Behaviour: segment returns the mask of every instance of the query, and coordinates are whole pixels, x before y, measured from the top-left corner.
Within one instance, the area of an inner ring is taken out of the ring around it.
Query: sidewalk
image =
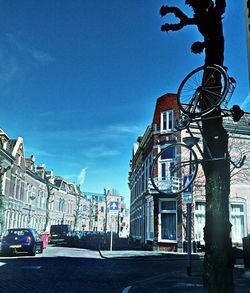
[[[127,285],[121,293],[168,293],[203,293],[202,272],[193,267],[191,276],[188,276],[184,268],[180,271],[163,273],[159,275],[145,278],[143,281],[135,282]],[[111,251],[100,251],[101,257],[106,258],[119,259],[123,258],[144,257],[163,258],[179,259],[181,258],[186,259],[187,255],[186,253],[178,253],[158,251],[141,251],[133,250]],[[243,259],[237,259],[234,272],[235,293],[250,293],[250,269],[244,269]],[[198,259],[203,257],[203,254],[195,253],[197,254],[192,254],[192,259]]]

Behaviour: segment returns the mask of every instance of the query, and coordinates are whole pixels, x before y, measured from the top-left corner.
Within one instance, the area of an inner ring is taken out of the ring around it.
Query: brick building
[[[176,119],[179,115],[179,110],[177,104],[176,94],[166,94],[157,99],[156,106],[154,111],[152,124],[148,126],[143,135],[139,137],[137,142],[133,147],[133,151],[132,158],[130,162],[129,183],[131,197],[130,216],[130,236],[131,242],[136,243],[141,246],[156,249],[172,250],[176,251],[183,248],[183,243],[186,237],[186,206],[183,202],[182,194],[168,196],[158,193],[153,187],[150,180],[150,167],[156,155],[167,146],[176,142],[182,142],[183,138],[187,136],[186,130],[178,131],[174,128]],[[230,157],[237,163],[242,155],[248,156],[242,169],[233,169],[231,174],[230,211],[230,220],[232,224],[232,240],[235,245],[242,245],[242,237],[250,233],[250,195],[249,162],[248,154],[250,150],[249,146],[250,130],[248,120],[250,116],[247,112],[244,117],[237,124],[230,118],[225,119],[224,124],[228,131],[230,138]],[[205,198],[204,177],[201,167],[194,183],[192,211],[192,240],[203,242],[203,230],[205,223]],[[161,158],[158,168],[158,172],[165,172],[168,165],[174,157]],[[198,129],[195,129],[195,125],[191,125],[193,132],[199,133]],[[168,156],[174,156],[172,153]]]

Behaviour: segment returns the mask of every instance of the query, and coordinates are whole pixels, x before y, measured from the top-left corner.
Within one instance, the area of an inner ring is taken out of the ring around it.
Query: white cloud
[[[40,138],[43,133],[46,138],[50,138],[54,139],[58,138],[63,139],[68,139],[69,137],[75,141],[82,142],[92,142],[109,141],[113,141],[117,142],[118,140],[122,141],[121,138],[127,137],[133,135],[139,136],[143,131],[143,127],[135,126],[127,124],[119,125],[120,124],[108,125],[101,128],[92,128],[90,131],[89,126],[86,130],[85,128],[81,129],[80,128],[74,129],[69,129],[51,130],[39,134]],[[52,113],[55,117],[54,112],[46,112],[39,114],[42,116],[51,115]],[[51,119],[48,121],[52,121]]]
[[[118,124],[113,124],[115,125],[110,125],[107,127],[107,131],[109,131],[119,133],[138,133],[140,131],[140,127],[134,125]]]
[[[80,173],[78,177],[78,181],[81,186],[83,186],[83,185],[85,181],[87,168],[83,168]]]
[[[27,147],[25,146],[24,148],[26,156],[29,157],[27,156],[34,155],[35,157],[44,156],[48,157],[52,157],[54,156],[53,154],[40,149],[38,149],[31,147]]]
[[[5,43],[3,39],[0,45],[0,76],[1,74],[0,87],[1,93],[6,96],[15,90],[15,86],[24,80],[25,80],[27,73],[31,71],[36,66],[41,66],[46,65],[54,61],[54,58],[48,54],[48,53],[38,49],[34,49],[22,40],[16,35],[12,34],[5,34]]]
[[[55,59],[53,58],[47,53],[41,51],[35,50],[30,50],[31,53],[34,59],[38,61],[39,63],[44,64],[48,64],[54,61]]]
[[[8,96],[9,94],[13,89],[14,85],[13,83],[16,77],[20,75],[21,70],[17,60],[6,50],[0,47],[0,72],[1,78],[0,82],[1,92],[3,96]]]
[[[15,35],[11,34],[6,34],[7,37],[9,41],[13,46],[20,54],[21,52],[24,58],[25,54],[29,56],[34,60],[40,64],[47,64],[53,62],[55,59],[46,52],[30,47],[29,45]]]
[[[104,147],[100,146],[101,147],[96,147],[90,148],[86,150],[85,149],[83,153],[86,157],[91,158],[100,158],[116,156],[120,154],[120,152],[118,150],[111,148]]]

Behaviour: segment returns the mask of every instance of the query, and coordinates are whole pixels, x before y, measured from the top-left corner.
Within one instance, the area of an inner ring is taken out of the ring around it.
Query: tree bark
[[[204,234],[205,246],[205,251],[203,277],[205,293],[234,293],[233,273],[234,263],[232,252],[232,244],[230,236],[231,226],[229,219],[229,205],[230,183],[230,162],[226,159],[228,147],[228,135],[222,124],[222,119],[207,120],[203,120],[203,129],[204,151],[208,146],[214,158],[225,158],[220,160],[215,160],[209,161],[209,155],[205,150],[203,167],[206,180],[206,209]]]

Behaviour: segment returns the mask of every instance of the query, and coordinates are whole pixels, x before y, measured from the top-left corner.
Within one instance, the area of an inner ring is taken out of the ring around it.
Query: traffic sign
[[[192,178],[192,174],[187,175],[183,176],[183,185],[184,187],[188,185]],[[184,190],[184,193],[192,193],[193,189],[192,191],[192,183],[188,188]]]
[[[188,188],[183,191],[183,196],[182,200],[184,204],[192,204],[193,200],[193,188],[192,183]],[[189,175],[185,175],[183,178],[183,185],[184,187],[188,185],[192,177],[192,176],[190,173]]]
[[[193,202],[193,194],[191,193],[187,193],[183,192],[183,195],[182,200],[183,204],[192,204]]]
[[[119,205],[118,201],[110,201],[109,204],[109,213],[114,213],[112,214],[118,213],[119,209]]]

